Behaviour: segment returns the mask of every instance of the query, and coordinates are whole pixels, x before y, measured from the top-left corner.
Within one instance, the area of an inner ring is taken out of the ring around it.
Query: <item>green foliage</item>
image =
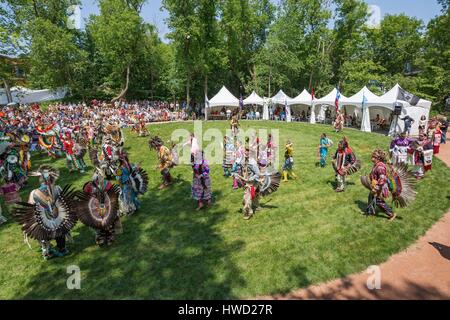
[[[158,36],[156,27],[143,21],[141,11],[145,0],[99,0],[100,14],[89,17],[85,30],[69,30],[67,24],[67,9],[79,0],[0,0],[0,53],[27,56],[30,85],[37,87],[53,87],[68,84],[74,98],[97,98],[106,99],[117,97],[119,93],[130,99],[139,98],[202,101],[206,93],[209,97],[225,84],[235,96],[248,94],[254,89],[260,96],[271,96],[281,88],[289,95],[294,96],[305,88],[315,87],[316,96],[325,94],[338,85],[346,96],[353,94],[362,86],[377,82],[382,86],[370,87],[379,94],[398,82],[405,89],[427,99],[431,99],[439,111],[449,93],[450,47],[450,25],[448,0],[440,0],[442,12],[425,26],[421,20],[401,14],[397,15],[385,15],[379,28],[366,27],[367,5],[363,0],[283,0],[276,4],[270,0],[162,0],[162,6],[168,11],[169,43],[163,43]],[[330,29],[330,18],[334,16],[334,26]]]

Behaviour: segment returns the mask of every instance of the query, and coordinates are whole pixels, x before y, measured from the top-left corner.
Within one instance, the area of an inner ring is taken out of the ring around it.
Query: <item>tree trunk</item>
[[[208,75],[205,75],[204,85],[204,89],[205,97],[207,97],[208,91]]]
[[[125,86],[122,90],[119,95],[112,99],[111,102],[113,103],[118,100],[124,97],[127,92],[129,84],[130,70],[130,65],[127,66],[126,81]]]
[[[187,75],[186,92],[186,106],[189,111],[190,103],[190,75],[189,70]]]
[[[9,103],[13,102],[13,101],[10,89],[8,84],[6,80],[4,79],[3,81],[5,89],[5,93],[7,98],[7,102]]]

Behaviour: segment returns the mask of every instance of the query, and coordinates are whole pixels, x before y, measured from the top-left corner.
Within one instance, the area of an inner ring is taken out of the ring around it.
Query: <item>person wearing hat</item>
[[[412,161],[414,166],[413,170],[416,178],[419,179],[423,178],[425,172],[431,169],[432,158],[433,154],[433,146],[431,142],[427,137],[425,133],[420,134],[418,139],[413,142],[411,146],[410,153],[412,153]]]
[[[367,215],[376,215],[376,207],[382,209],[388,217],[391,222],[396,216],[392,209],[384,200],[389,197],[389,193],[388,176],[386,162],[386,156],[385,152],[379,149],[377,149],[372,153],[371,160],[373,163],[373,167],[370,174],[370,178],[372,189],[369,194],[368,199],[368,205],[365,211]]]

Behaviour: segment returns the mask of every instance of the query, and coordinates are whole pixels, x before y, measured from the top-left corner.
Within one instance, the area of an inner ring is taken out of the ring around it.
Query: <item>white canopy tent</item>
[[[22,87],[12,87],[10,90],[13,102],[21,104],[25,104],[36,103],[47,101],[63,99],[67,93],[67,88],[59,88],[55,90],[46,89],[40,90],[35,90],[29,89]],[[0,105],[4,105],[8,104],[8,100],[4,89],[0,89]]]
[[[324,121],[325,119],[325,112],[329,105],[330,106],[335,106],[335,102],[337,94],[337,90],[335,87],[332,91],[325,96],[321,98],[314,101],[314,108],[311,110],[315,112],[316,106],[320,106],[320,109],[319,114],[317,117],[319,121]],[[347,97],[345,97],[341,92],[339,101],[339,105],[342,105],[342,101],[347,99]],[[332,108],[332,113],[334,110],[334,108]]]
[[[371,132],[370,116],[369,105],[371,103],[379,103],[380,98],[372,92],[365,85],[362,89],[352,96],[347,98],[341,98],[341,104],[345,106],[354,106],[354,115],[361,119],[361,131]],[[364,103],[362,102],[364,98]]]
[[[395,104],[397,103],[402,105],[402,112],[401,118],[407,115],[412,118],[414,122],[411,128],[410,135],[418,135],[419,130],[418,129],[419,121],[421,116],[424,115],[428,121],[432,102],[421,98],[416,105],[412,106],[409,102],[398,99],[400,90],[403,90],[398,83],[393,88],[383,95],[368,101],[369,112],[373,115],[380,114],[386,119],[390,118],[391,114],[395,109]],[[395,133],[403,131],[404,127],[404,121],[398,121],[394,118],[390,125],[389,135],[394,135]]]
[[[291,112],[289,104],[292,99],[288,96],[281,90],[276,94],[276,95],[271,98],[273,104],[279,104],[285,106],[286,110],[285,109],[286,115],[286,122],[291,122]]]
[[[264,120],[268,120],[268,108],[267,104],[264,103],[264,99],[259,96],[255,91],[252,91],[252,92],[247,98],[243,100],[243,104],[246,105],[252,105],[261,106],[262,108],[262,117]],[[267,113],[267,119],[263,116]],[[267,108],[267,112],[266,110]]]
[[[232,107],[234,108],[239,107],[239,101],[224,85],[220,90],[214,97],[210,99],[205,110],[205,119],[207,119],[208,113],[212,108],[223,107]]]
[[[264,102],[264,99],[259,96],[254,90],[247,98],[243,100],[245,106],[246,105],[256,105],[263,106]]]
[[[305,106],[310,112],[310,123],[315,123],[315,112],[313,112],[312,101],[312,97],[310,93],[305,89],[301,92],[301,93],[290,101],[290,106]]]

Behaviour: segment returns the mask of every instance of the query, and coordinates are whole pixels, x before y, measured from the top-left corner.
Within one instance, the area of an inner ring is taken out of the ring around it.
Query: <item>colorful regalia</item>
[[[235,150],[234,146],[233,141],[230,137],[226,136],[224,137],[223,150],[223,160],[222,167],[224,171],[224,176],[227,177],[231,176],[231,171],[234,161],[234,156]]]
[[[266,147],[267,155],[268,167],[272,167],[273,166],[275,162],[276,152],[276,147],[273,141],[273,139],[272,134],[268,134],[268,138],[267,140]]]
[[[340,192],[344,191],[346,184],[346,177],[356,172],[360,169],[361,165],[360,161],[356,157],[352,150],[348,144],[348,140],[345,138],[339,142],[337,150],[333,158],[332,162],[334,170],[335,170],[336,184],[337,185],[335,191]]]
[[[73,192],[69,186],[62,188],[56,185],[56,181],[59,176],[58,170],[46,165],[42,165],[37,172],[31,173],[32,176],[40,176],[41,186],[30,193],[28,204],[23,202],[18,202],[12,213],[13,217],[22,225],[22,230],[26,238],[32,238],[40,241],[43,256],[45,260],[55,257],[60,257],[69,253],[66,247],[66,237],[70,237],[70,230],[75,226],[77,219],[76,213],[73,207]],[[56,249],[52,247],[51,242],[54,238],[57,244]]]
[[[243,175],[243,165],[245,161],[245,149],[243,145],[237,139],[235,149],[235,157],[234,155],[235,160],[233,164],[232,171],[231,171],[233,178],[233,189],[237,189],[243,185],[238,177]]]
[[[160,189],[164,189],[172,183],[172,178],[170,173],[170,169],[175,165],[173,161],[173,153],[165,146],[160,138],[156,136],[149,140],[149,146],[157,151],[157,153],[159,164],[159,168],[161,175],[163,181],[159,188]]]
[[[9,148],[4,154],[5,159],[4,159],[2,167],[1,166],[0,171],[4,180],[7,184],[12,183],[16,184],[21,187],[26,183],[27,179],[27,173],[23,168],[21,164],[20,155],[16,148]]]
[[[116,174],[116,178],[119,183],[120,189],[119,205],[121,214],[132,214],[139,209],[141,204],[138,195],[146,192],[148,184],[148,177],[146,172],[141,168],[133,164],[130,164],[127,157],[121,157],[119,161],[120,163]]]
[[[408,156],[412,140],[406,136],[406,133],[401,133],[400,135],[391,142],[390,149],[392,164],[404,163],[408,163]]]
[[[195,160],[193,156],[192,168],[193,170],[192,194],[192,198],[198,202],[197,210],[201,209],[205,204],[209,205],[211,201],[212,193],[211,184],[211,180],[209,174],[210,171],[208,163],[203,156],[203,152],[201,152],[202,156]]]
[[[282,170],[283,174],[283,181],[286,182],[288,181],[288,177],[290,176],[295,179],[297,179],[297,176],[293,171],[294,160],[293,155],[294,150],[292,142],[288,141],[285,146],[284,163]]]
[[[97,168],[92,180],[84,185],[83,190],[76,193],[77,200],[75,203],[76,210],[78,217],[82,223],[95,230],[95,240],[98,246],[109,245],[114,241],[116,233],[121,230],[121,225],[119,215],[119,200],[120,190],[119,186],[113,184],[106,179],[104,168]]]
[[[422,179],[426,171],[431,170],[433,154],[433,146],[431,142],[427,137],[426,134],[421,134],[417,140],[413,141],[409,152],[412,153],[412,159],[414,167],[413,171],[417,179]]]
[[[433,152],[434,155],[439,153],[440,146],[442,138],[442,132],[440,128],[440,127],[439,123],[434,130],[432,136]]]
[[[387,164],[385,153],[381,150],[377,149],[372,154],[372,161],[374,164],[371,172],[369,176],[361,176],[361,181],[364,186],[370,190],[368,198],[368,205],[364,213],[371,215],[375,215],[377,206],[388,216],[389,220],[393,220],[396,216],[391,207],[385,201],[391,193],[394,205],[398,207],[405,207],[415,199],[416,193],[413,188],[415,181],[412,172],[408,171],[406,163],[398,163],[394,165]]]
[[[339,132],[343,130],[344,124],[344,114],[339,111],[338,111],[334,124],[334,128],[336,132]]]
[[[260,206],[259,202],[260,198],[268,195],[276,191],[279,187],[281,176],[279,172],[271,174],[268,173],[261,175],[257,162],[253,157],[249,157],[249,149],[246,149],[245,154],[245,159],[244,176],[236,175],[241,181],[241,183],[244,187],[243,206],[244,219],[250,219],[256,210],[259,210]]]
[[[237,136],[239,133],[239,122],[237,116],[235,116],[237,115],[233,116],[230,122],[230,128],[233,136]]]
[[[327,138],[325,134],[322,134],[319,144],[319,159],[320,157],[319,163],[321,167],[324,167],[326,164],[326,160],[328,152],[328,148],[332,146],[333,144],[333,142],[328,138]]]
[[[62,144],[60,140],[59,136],[56,131],[56,123],[46,126],[37,126],[36,129],[37,133],[39,134],[38,143],[42,150],[46,150],[49,156],[53,158],[59,158],[63,156],[62,148]]]
[[[61,136],[61,140],[63,144],[63,150],[66,154],[67,166],[70,172],[77,170],[81,173],[85,172],[86,165],[83,159],[84,154],[83,151],[79,145],[75,143],[75,142],[72,138],[71,133],[67,131],[64,136]]]

